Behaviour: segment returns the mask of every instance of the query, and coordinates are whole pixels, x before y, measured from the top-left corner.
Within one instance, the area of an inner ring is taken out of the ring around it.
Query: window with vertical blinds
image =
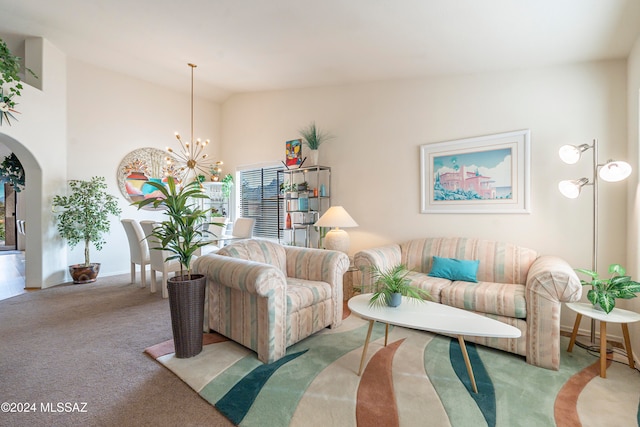
[[[240,187],[239,191],[240,203],[240,217],[255,218],[254,236],[263,238],[278,239],[278,205],[279,201],[278,197],[279,191],[277,180],[277,171],[282,167],[272,167],[270,168],[249,169],[240,171],[239,175]]]

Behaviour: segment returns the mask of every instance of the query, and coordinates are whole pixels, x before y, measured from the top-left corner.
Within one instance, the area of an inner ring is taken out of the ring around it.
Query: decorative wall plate
[[[172,165],[168,165],[166,161],[168,155],[165,151],[155,148],[147,147],[134,150],[125,156],[118,167],[117,174],[117,179],[120,190],[122,194],[129,202],[133,202],[160,195],[158,191],[152,186],[147,182],[166,182],[166,177],[170,175],[175,177],[175,171]],[[142,209],[154,210],[152,206],[147,206]]]

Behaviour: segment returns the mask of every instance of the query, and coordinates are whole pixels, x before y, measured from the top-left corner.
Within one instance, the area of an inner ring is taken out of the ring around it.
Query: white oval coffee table
[[[463,336],[473,336],[507,338],[517,338],[521,336],[521,331],[514,327],[490,318],[468,311],[429,301],[417,301],[403,296],[400,307],[377,306],[370,306],[369,301],[372,294],[363,294],[351,298],[348,302],[349,309],[355,314],[369,321],[368,331],[365,341],[358,375],[361,375],[374,322],[378,321],[386,324],[385,337],[385,346],[387,345],[388,325],[392,325],[444,334],[457,336],[472,385],[473,391],[477,393],[477,387]]]

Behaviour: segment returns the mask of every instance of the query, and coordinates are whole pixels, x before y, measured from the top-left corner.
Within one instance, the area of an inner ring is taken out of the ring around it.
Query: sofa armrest
[[[371,270],[374,266],[383,271],[395,266],[401,263],[401,249],[399,244],[392,244],[384,246],[360,251],[355,254],[354,261],[354,265],[362,272],[362,285],[369,288],[372,284],[372,279]]]
[[[273,289],[277,287],[286,288],[286,279],[283,273],[277,268],[273,266],[243,259],[220,255],[212,254],[199,257],[195,262],[193,268],[196,273],[200,274],[204,274],[209,282],[214,282],[220,285],[257,295],[263,297],[268,297]]]
[[[541,256],[534,261],[530,268],[527,276],[526,287],[527,298],[531,295],[535,294],[538,298],[542,298],[554,302],[572,302],[577,301],[581,298],[582,292],[582,286],[576,273],[566,261],[558,257],[547,255]]]
[[[541,256],[532,263],[527,275],[525,295],[527,310],[527,347],[526,354],[528,363],[549,369],[558,370],[560,366],[560,325],[561,303],[580,300],[582,287],[576,274],[566,261],[554,256]]]

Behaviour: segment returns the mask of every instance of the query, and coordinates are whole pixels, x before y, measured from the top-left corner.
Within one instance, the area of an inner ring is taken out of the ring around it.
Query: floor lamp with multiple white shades
[[[632,168],[627,162],[610,160],[605,163],[600,164],[598,160],[598,143],[595,138],[592,145],[583,144],[578,146],[570,145],[565,145],[560,148],[559,153],[561,160],[568,164],[574,164],[578,162],[582,153],[590,149],[593,149],[593,176],[591,180],[585,177],[575,180],[569,180],[561,181],[558,186],[560,191],[565,197],[572,198],[577,198],[580,192],[583,187],[589,185],[593,186],[593,213],[592,260],[591,271],[597,271],[598,259],[598,187],[599,179],[609,182],[616,182],[624,180],[631,174]],[[582,347],[599,351],[599,345],[595,339],[595,320],[591,318],[591,327],[589,341],[586,341],[584,337],[578,337],[575,343]]]

